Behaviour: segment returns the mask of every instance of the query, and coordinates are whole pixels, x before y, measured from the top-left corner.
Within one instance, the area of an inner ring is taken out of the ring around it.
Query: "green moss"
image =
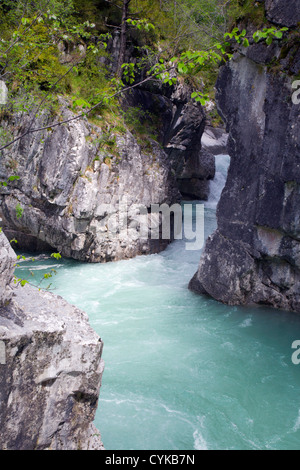
[[[161,128],[162,124],[161,120],[159,115],[154,114],[144,110],[140,107],[132,107],[128,108],[124,114],[124,121],[126,125],[129,129],[137,138],[138,142],[141,142],[141,146],[149,147],[149,142],[146,142],[150,139],[157,141],[159,141],[159,132]]]
[[[216,108],[213,109],[213,110],[208,113],[208,115],[210,122],[212,126],[217,128],[224,125],[224,123],[221,117],[218,113]]]
[[[241,22],[242,21],[246,22],[250,22],[259,28],[263,25],[267,23],[267,19],[266,19],[264,3],[259,3],[255,0],[232,0],[229,7],[228,12],[229,17],[231,21],[231,27]]]

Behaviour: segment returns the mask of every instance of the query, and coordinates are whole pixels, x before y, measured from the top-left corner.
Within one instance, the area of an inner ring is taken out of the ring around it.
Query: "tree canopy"
[[[250,14],[263,28],[265,21],[264,6],[250,0],[1,0],[0,7],[0,79],[6,83],[9,91],[9,102],[6,108],[1,107],[1,113],[27,113],[33,116],[26,132],[35,132],[35,116],[47,106],[54,116],[53,125],[61,125],[56,117],[59,109],[59,96],[63,96],[76,118],[87,115],[92,116],[114,106],[118,108],[117,97],[129,89],[151,80],[158,80],[164,84],[173,85],[177,79],[188,82],[193,90],[192,98],[204,105],[214,94],[214,85],[219,64],[230,58],[231,44],[234,40],[246,48],[250,44],[246,29],[236,25],[236,21],[247,20]],[[258,30],[251,40],[258,41],[264,38],[269,44],[275,39],[280,39],[286,31],[272,27]],[[4,129],[0,129],[0,150],[14,142]],[[23,137],[22,132],[16,139]]]

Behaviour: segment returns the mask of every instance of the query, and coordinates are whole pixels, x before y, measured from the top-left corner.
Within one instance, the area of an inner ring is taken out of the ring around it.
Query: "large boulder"
[[[62,299],[48,292],[43,292],[29,286],[22,287],[11,283],[16,259],[5,237],[1,233],[0,238],[1,253],[0,288],[0,439],[0,450],[103,450],[100,434],[93,424],[97,407],[103,370],[103,362],[101,358],[103,346],[102,341],[89,325],[87,315]]]

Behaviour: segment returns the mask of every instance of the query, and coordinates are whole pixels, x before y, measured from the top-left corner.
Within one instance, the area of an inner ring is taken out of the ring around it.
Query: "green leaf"
[[[53,253],[52,252],[51,257],[57,259],[55,260],[59,260],[63,257],[59,254],[61,253]]]
[[[273,38],[270,36],[269,36],[266,41],[267,46],[268,45],[271,45],[273,41]]]
[[[44,279],[47,279],[52,278],[52,274],[51,273],[47,273],[45,274],[44,275]]]
[[[258,43],[260,39],[260,37],[256,34],[253,35],[253,36],[255,43]]]
[[[182,62],[178,64],[178,72],[182,74],[186,74],[188,71],[188,67]]]
[[[283,33],[280,31],[276,31],[275,36],[277,39],[281,39],[283,37]]]
[[[19,176],[15,175],[11,176],[8,178],[8,181],[13,181],[18,180],[21,178]]]

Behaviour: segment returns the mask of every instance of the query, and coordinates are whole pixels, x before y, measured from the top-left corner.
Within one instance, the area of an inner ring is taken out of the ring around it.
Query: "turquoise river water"
[[[24,278],[29,276],[29,270],[34,271],[36,278],[53,267],[58,271],[52,281],[56,293],[88,313],[91,324],[104,341],[104,359],[106,364],[95,425],[101,432],[106,450],[139,450],[264,449],[300,449],[300,367],[292,363],[292,343],[300,338],[300,315],[263,308],[228,307],[208,298],[195,295],[186,287],[199,266],[200,252],[186,251],[184,241],[175,241],[164,253],[105,265],[90,265],[68,260],[58,262],[51,260],[22,263],[17,273]],[[226,177],[229,157],[219,156],[216,179],[212,182],[210,199],[205,207],[205,231],[207,237],[216,227],[215,209]]]

